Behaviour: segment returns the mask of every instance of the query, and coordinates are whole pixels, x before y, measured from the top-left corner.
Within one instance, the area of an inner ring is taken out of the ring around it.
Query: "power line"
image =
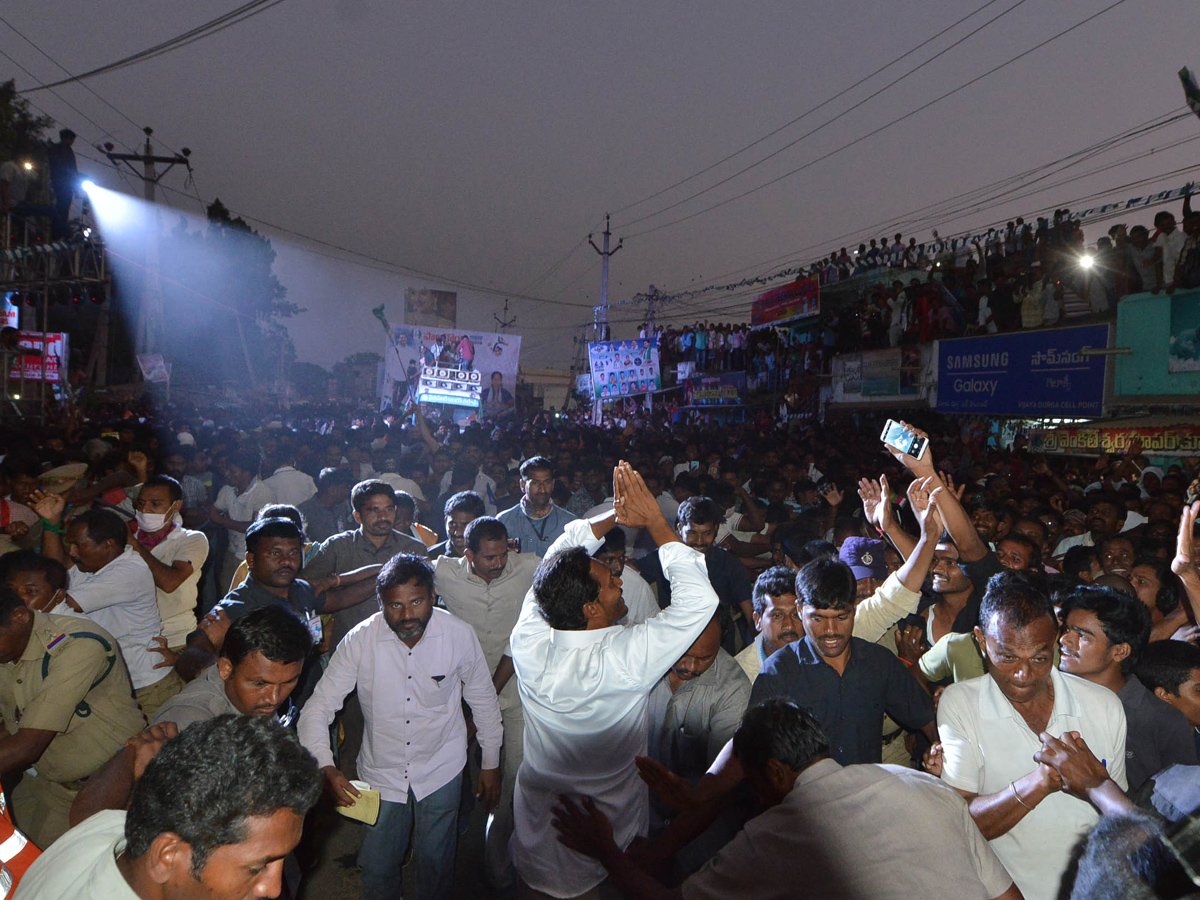
[[[69,77],[52,83],[36,86],[32,91],[48,89],[71,83],[77,83],[101,74],[127,67],[165,54],[210,36],[249,19],[278,5],[285,0],[251,0],[241,6],[205,23],[145,49],[112,62],[76,75],[68,73]]]
[[[619,214],[670,191],[718,167],[728,161],[755,147],[830,104],[934,41],[964,22],[981,12],[998,0],[988,0],[984,4],[904,53],[803,113],[755,140],[745,145],[706,167],[695,172],[664,188],[615,210],[614,214]]]
[[[98,130],[102,137],[111,137],[119,141],[112,133],[80,110],[55,91],[50,91],[54,96],[74,112]],[[6,52],[0,49],[0,55],[7,59],[17,68],[36,79],[32,72]],[[53,120],[62,124],[59,119],[43,107],[28,98],[22,97],[26,102]],[[128,150],[130,145],[122,143]]]
[[[879,127],[800,166],[734,196],[673,220],[632,233],[628,237],[633,238],[658,231],[684,222],[743,198],[790,177],[881,133],[971,86],[1098,18],[1108,12],[1127,2],[1127,0],[1116,0],[1106,7],[1000,64]]]
[[[898,228],[909,234],[917,227],[913,221],[913,217],[932,218],[931,211],[947,207],[970,197],[983,196],[986,192],[1029,178],[1061,164],[1060,172],[1071,166],[1129,141],[1138,139],[1184,119],[1190,119],[1192,114],[1185,106],[1154,117],[1069,154],[979,187],[898,214],[866,226],[858,227],[827,239],[731,270],[679,289],[680,293],[690,291],[737,275],[794,260],[819,247],[835,245],[848,238],[853,238]]]
[[[940,51],[838,114],[753,163],[735,172],[711,185],[660,209],[624,223],[625,227],[647,220],[691,201],[743,175],[826,128],[890,89],[965,42],[978,33],[1024,4],[1028,0],[1017,0],[1014,4],[982,24]]]

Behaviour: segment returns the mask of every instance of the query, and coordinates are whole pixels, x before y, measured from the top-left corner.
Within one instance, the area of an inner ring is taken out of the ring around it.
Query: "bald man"
[[[650,693],[648,708],[649,732],[648,754],[677,774],[694,782],[701,777],[736,730],[749,702],[751,683],[739,664],[721,646],[721,630],[715,616],[687,651],[676,661]]]

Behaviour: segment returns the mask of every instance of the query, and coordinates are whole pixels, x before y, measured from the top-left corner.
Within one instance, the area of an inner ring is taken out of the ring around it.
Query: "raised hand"
[[[906,453],[900,451],[890,445],[884,444],[887,449],[899,462],[916,475],[926,477],[935,474],[936,470],[934,463],[932,450],[928,446],[923,456],[919,460]],[[908,433],[922,437],[929,441],[927,433],[901,420],[899,423]]]
[[[1200,580],[1200,559],[1197,555],[1194,536],[1195,523],[1200,511],[1200,501],[1195,501],[1182,509],[1177,537],[1176,553],[1171,563],[1171,570],[1182,579],[1193,581]]]
[[[883,493],[880,483],[866,478],[861,478],[858,485],[858,493],[863,504],[864,512],[867,521],[878,526],[877,512],[879,507],[883,500]]]
[[[907,491],[909,502],[924,533],[938,532],[935,536],[939,536],[944,527],[937,505],[937,493],[946,490],[937,476],[931,476],[926,478],[916,478],[910,484]]]
[[[30,496],[30,505],[39,516],[54,524],[59,524],[66,506],[65,498],[61,495],[52,492],[34,491]]]
[[[940,477],[946,488],[961,502],[963,496],[965,492],[966,484],[956,485],[953,475],[948,472],[940,472]]]
[[[844,492],[840,491],[834,483],[829,482],[821,493],[824,500],[832,507],[839,507],[842,503],[844,499]]]
[[[633,527],[647,527],[661,521],[665,522],[661,509],[639,473],[626,462],[622,460],[614,470],[614,509],[618,524]]]

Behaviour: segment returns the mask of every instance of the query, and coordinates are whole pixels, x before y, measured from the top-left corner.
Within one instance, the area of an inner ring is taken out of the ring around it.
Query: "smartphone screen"
[[[880,438],[883,442],[911,456],[916,459],[920,459],[924,454],[927,444],[927,439],[908,432],[899,422],[889,419]]]

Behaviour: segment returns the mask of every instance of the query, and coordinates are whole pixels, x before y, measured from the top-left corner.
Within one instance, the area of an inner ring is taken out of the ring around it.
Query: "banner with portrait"
[[[404,290],[405,324],[412,326],[423,326],[438,329],[454,329],[457,325],[457,292],[409,287]]]
[[[656,338],[591,343],[588,347],[592,379],[592,395],[594,399],[604,400],[661,390],[661,379],[659,353]]]
[[[380,409],[403,410],[409,396],[420,402],[443,403],[480,409],[486,418],[503,418],[514,411],[521,342],[520,335],[492,333],[469,330],[443,330],[432,328],[401,325],[391,327],[388,343],[384,350],[384,375],[381,386]],[[458,377],[462,374],[474,373],[476,377]]]

